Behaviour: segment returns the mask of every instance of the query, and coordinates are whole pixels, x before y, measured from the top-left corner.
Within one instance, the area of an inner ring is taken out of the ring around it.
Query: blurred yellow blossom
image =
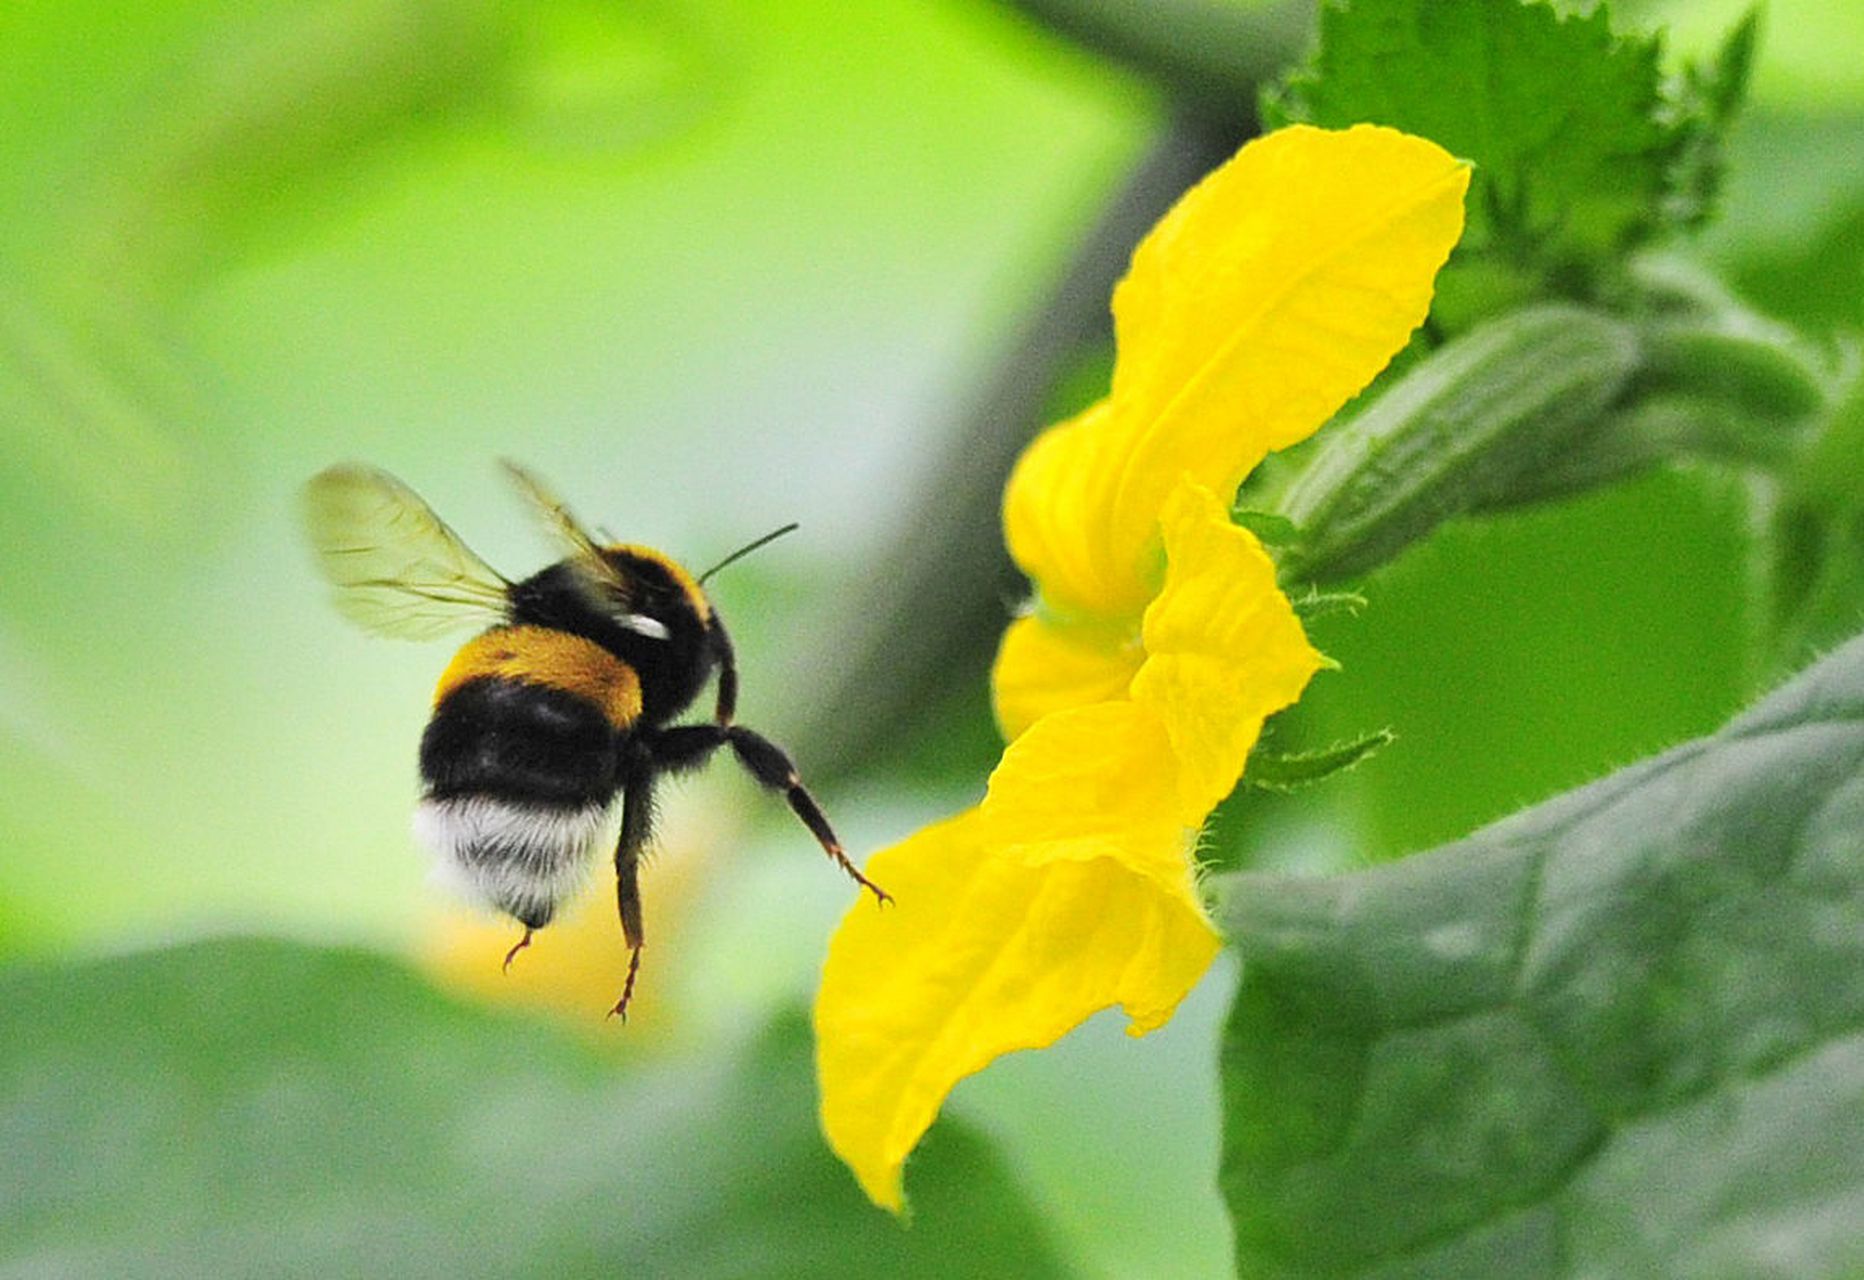
[[[1434,278],[1461,232],[1468,169],[1432,142],[1362,125],[1339,133],[1295,126],[1252,142],[1183,197],[1142,242],[1113,298],[1117,357],[1109,397],[1038,438],[1019,462],[1004,497],[1006,544],[1038,590],[1034,610],[1007,629],[992,679],[998,718],[1009,743],[979,805],[872,857],[868,872],[896,896],[897,907],[857,904],[833,938],[815,1013],[823,1128],[874,1202],[900,1211],[902,1165],[955,1083],[1007,1051],[1048,1045],[1099,1009],[1121,1005],[1136,1036],[1163,1024],[1214,958],[1220,941],[1199,900],[1193,855],[1198,830],[1239,778],[1265,718],[1294,701],[1323,660],[1309,644],[1257,538],[1229,520],[1229,499],[1263,456],[1309,436],[1381,371],[1427,313]]]

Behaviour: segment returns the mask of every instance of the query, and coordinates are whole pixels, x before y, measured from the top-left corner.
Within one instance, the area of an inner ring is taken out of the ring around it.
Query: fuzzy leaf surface
[[[1428,138],[1477,165],[1469,199],[1469,231],[1440,284],[1435,316],[1451,331],[1500,309],[1552,294],[1587,298],[1615,251],[1665,227],[1702,222],[1716,191],[1722,135],[1742,95],[1753,34],[1752,18],[1737,27],[1719,58],[1665,81],[1656,35],[1614,31],[1606,4],[1582,13],[1519,0],[1330,0],[1321,10],[1317,44],[1308,64],[1265,97],[1264,115],[1270,126],[1299,121],[1335,128],[1358,122],[1385,124]]]
[[[822,1143],[816,1127],[808,1031],[802,1017],[781,1018],[741,1052],[706,1063],[638,1065],[548,1025],[461,1004],[381,957],[277,942],[217,941],[60,969],[14,970],[0,980],[0,1276],[120,1276],[474,1276],[607,1275],[717,1277],[999,1274],[1068,1275],[1034,1212],[983,1141],[947,1123],[914,1162],[920,1217],[911,1232],[869,1209]]]
[[[1311,882],[1244,873],[1229,880],[1227,924],[1244,976],[1225,1034],[1223,1188],[1233,1219],[1243,1276],[1806,1277],[1857,1275],[1864,1263],[1864,888],[1864,638],[1844,647],[1719,731],[1517,815],[1458,843],[1371,871]]]

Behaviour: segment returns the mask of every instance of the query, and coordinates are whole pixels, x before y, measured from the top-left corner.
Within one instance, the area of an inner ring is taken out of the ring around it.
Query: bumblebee
[[[614,858],[618,915],[631,958],[613,1014],[624,1018],[637,980],[645,938],[637,873],[651,835],[656,786],[664,776],[697,769],[726,746],[763,787],[781,793],[833,862],[883,903],[891,899],[854,866],[786,751],[735,720],[738,680],[729,634],[702,586],[711,573],[796,526],[757,540],[696,578],[670,557],[644,546],[598,543],[534,474],[507,461],[505,471],[564,553],[563,558],[520,582],[507,580],[479,557],[405,484],[382,470],[350,462],[330,467],[309,481],[302,498],[305,528],[339,611],[369,632],[424,641],[470,626],[479,632],[457,652],[438,682],[418,755],[422,789],[413,828],[445,873],[471,896],[515,919],[524,933],[504,957],[506,967],[585,882],[619,801],[621,813]],[[710,722],[674,724],[716,675],[716,696]]]

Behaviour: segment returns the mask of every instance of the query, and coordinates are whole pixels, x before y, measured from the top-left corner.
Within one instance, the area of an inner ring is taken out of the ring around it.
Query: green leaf
[[[1318,43],[1309,65],[1264,99],[1265,116],[1272,125],[1299,120],[1336,128],[1368,120],[1428,137],[1477,165],[1468,204],[1469,230],[1438,287],[1437,322],[1455,330],[1481,315],[1548,295],[1594,298],[1597,277],[1612,270],[1611,254],[1665,226],[1697,223],[1705,216],[1718,181],[1722,130],[1740,98],[1754,39],[1753,18],[1740,25],[1711,67],[1687,69],[1668,83],[1661,74],[1657,36],[1614,33],[1603,3],[1582,14],[1515,0],[1332,0],[1322,8]]]
[[[1273,548],[1290,545],[1299,540],[1300,532],[1294,523],[1286,517],[1273,512],[1246,508],[1236,508],[1231,511],[1232,522],[1252,532],[1265,546]]]
[[[961,1128],[942,1124],[913,1163],[917,1220],[910,1231],[869,1207],[818,1136],[808,1031],[800,1015],[782,1019],[743,1052],[705,1063],[628,1064],[600,1046],[633,1034],[596,1023],[586,1041],[544,1024],[458,1004],[379,957],[270,942],[212,942],[65,969],[9,972],[0,982],[0,1145],[9,1173],[0,1183],[0,1271],[10,1275],[803,1276],[1066,1274],[1036,1217],[986,1145]]]
[[[1393,742],[1396,736],[1388,729],[1380,729],[1325,748],[1309,752],[1282,754],[1257,749],[1250,755],[1243,780],[1246,785],[1260,789],[1286,792],[1300,789],[1325,780],[1355,767]]]
[[[1671,87],[1669,121],[1673,136],[1671,168],[1667,180],[1666,219],[1676,225],[1697,226],[1707,220],[1721,191],[1724,133],[1745,98],[1759,36],[1759,6],[1750,9],[1730,31],[1709,63],[1685,66]]]
[[[1579,252],[1612,246],[1639,221],[1662,192],[1664,132],[1653,117],[1659,102],[1658,48],[1655,39],[1614,36],[1603,5],[1587,15],[1561,15],[1548,5],[1505,0],[1475,0],[1449,5],[1427,0],[1336,0],[1322,9],[1318,49],[1311,67],[1290,79],[1275,107],[1284,114],[1334,128],[1369,120],[1426,136],[1478,165],[1469,203],[1472,235],[1558,235]]]
[[[1244,873],[1229,880],[1227,924],[1244,969],[1222,1050],[1225,1127],[1222,1177],[1243,1276],[1840,1276],[1864,1271],[1864,642],[1857,639],[1720,731],[1537,807],[1446,848],[1376,870],[1313,882]]]

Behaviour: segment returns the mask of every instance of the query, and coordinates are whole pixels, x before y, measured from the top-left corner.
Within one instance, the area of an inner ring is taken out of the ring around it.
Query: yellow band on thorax
[[[709,621],[711,616],[711,605],[699,583],[681,564],[665,553],[653,548],[636,544],[618,544],[608,549],[621,552],[649,561],[662,567],[686,596],[701,621]]]
[[[433,697],[436,705],[461,684],[482,677],[499,677],[572,693],[597,705],[616,728],[625,728],[639,718],[642,705],[640,679],[631,667],[593,641],[568,632],[534,626],[510,626],[491,629],[460,649],[441,677]]]

